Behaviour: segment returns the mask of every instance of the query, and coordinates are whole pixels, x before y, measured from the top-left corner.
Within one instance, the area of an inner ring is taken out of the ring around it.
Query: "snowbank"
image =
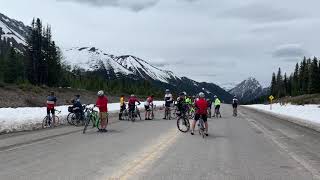
[[[314,123],[318,123],[320,126],[320,109],[319,107],[320,105],[303,105],[305,106],[293,105],[289,104],[284,106],[282,106],[279,104],[273,104],[272,106],[272,110],[270,110],[270,105],[262,105],[258,104],[260,105],[248,105],[244,107],[247,107],[257,109],[269,112],[275,114],[280,115],[284,115],[289,117],[301,119],[307,121],[313,122]]]
[[[24,108],[0,108],[0,133],[4,132],[8,132],[26,130],[30,130],[36,128],[41,124],[43,119],[46,115],[46,108],[44,107],[26,107]],[[61,114],[58,114],[61,119],[62,123],[66,123],[66,118],[69,113],[68,110],[68,106],[60,106],[55,108],[60,111],[61,111]],[[120,104],[118,103],[112,103],[107,105],[110,112],[114,112],[119,111]],[[164,102],[160,101],[155,101],[154,103],[157,107],[162,106],[163,106]],[[142,104],[138,107],[140,108],[144,108],[144,103],[140,103]]]

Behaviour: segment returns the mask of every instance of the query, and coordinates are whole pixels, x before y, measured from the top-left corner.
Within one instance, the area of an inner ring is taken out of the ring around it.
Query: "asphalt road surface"
[[[219,180],[228,179],[264,179],[277,180],[292,179],[303,180],[320,179],[320,133],[303,127],[250,110],[241,108],[238,117],[232,117],[232,108],[226,104],[222,108],[223,119],[209,119],[209,136],[204,139],[197,134],[193,136],[188,133],[180,133],[177,129],[175,120],[161,120],[162,114],[156,114],[157,119],[152,121],[138,121],[134,123],[125,121],[118,121],[110,125],[108,133],[97,133],[95,129],[90,129],[87,134],[83,134],[72,127],[67,127],[73,131],[39,140],[33,140],[29,143],[14,145],[0,149],[0,180],[21,179],[43,180],[72,179],[139,179],[166,180],[171,179],[184,180],[215,179]],[[37,134],[44,133],[39,131],[0,138],[0,141],[10,141],[10,138],[23,138],[26,142]]]

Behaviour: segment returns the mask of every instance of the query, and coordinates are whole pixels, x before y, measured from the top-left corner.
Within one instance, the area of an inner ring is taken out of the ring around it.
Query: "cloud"
[[[92,5],[98,7],[102,7],[109,6],[113,7],[126,8],[136,12],[142,11],[143,10],[154,6],[160,2],[160,0],[56,0],[59,1],[71,1],[80,3],[84,3]],[[189,2],[194,2],[199,0],[180,0],[182,1]]]
[[[254,4],[249,4],[244,6],[232,8],[222,13],[222,16],[236,18],[245,19],[251,21],[260,23],[263,22],[271,22],[288,21],[293,20],[299,18],[299,16],[295,13],[293,13],[284,8],[277,7],[273,7],[272,4],[260,3],[252,3]]]
[[[285,60],[286,61],[296,61],[297,59],[307,55],[308,53],[306,50],[301,47],[301,45],[297,44],[286,44],[277,47],[272,54],[273,57],[277,58],[281,58]]]
[[[59,1],[71,1],[80,3],[84,3],[92,5],[98,7],[112,6],[113,7],[127,8],[133,11],[137,12],[151,7],[157,4],[160,0],[56,0]]]

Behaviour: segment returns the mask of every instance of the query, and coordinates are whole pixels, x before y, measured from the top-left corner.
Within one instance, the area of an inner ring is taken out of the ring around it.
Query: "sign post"
[[[275,97],[271,95],[269,96],[270,104],[270,110],[272,110],[272,106],[274,98]]]

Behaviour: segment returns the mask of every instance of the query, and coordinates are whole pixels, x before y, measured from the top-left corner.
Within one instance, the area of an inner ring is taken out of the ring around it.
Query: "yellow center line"
[[[149,166],[164,154],[163,153],[170,147],[170,145],[174,144],[181,133],[178,132],[176,128],[174,128],[164,135],[157,139],[156,143],[154,143],[138,153],[138,154],[142,154],[133,160],[120,169],[120,171],[111,176],[102,179],[113,180],[126,180],[130,178],[136,177],[144,171],[147,171],[147,167],[151,167]]]

